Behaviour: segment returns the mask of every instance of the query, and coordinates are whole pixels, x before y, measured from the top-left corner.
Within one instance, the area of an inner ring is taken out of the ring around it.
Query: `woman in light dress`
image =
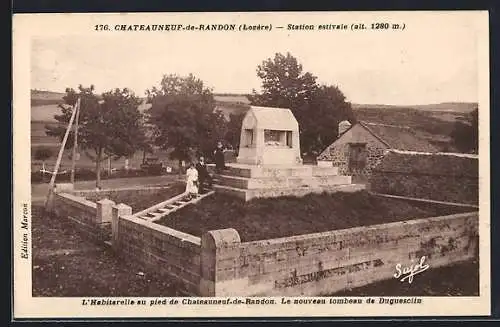
[[[189,198],[190,200],[198,195],[198,172],[193,163],[190,163],[189,167],[186,172],[186,190],[185,192]]]

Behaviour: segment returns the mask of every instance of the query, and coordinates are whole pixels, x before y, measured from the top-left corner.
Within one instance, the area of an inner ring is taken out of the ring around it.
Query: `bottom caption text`
[[[255,298],[250,298],[150,298],[146,299],[138,298],[122,298],[118,299],[108,298],[88,298],[80,300],[83,306],[145,306],[149,307],[165,305],[332,305],[339,304],[343,305],[350,304],[381,304],[385,305],[408,304],[422,304],[424,299],[416,297],[373,297],[363,298],[343,297],[285,298]]]

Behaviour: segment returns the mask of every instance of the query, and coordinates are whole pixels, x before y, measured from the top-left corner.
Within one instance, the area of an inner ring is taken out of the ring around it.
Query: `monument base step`
[[[316,176],[287,176],[265,177],[259,177],[251,178],[228,175],[217,175],[217,184],[236,188],[247,189],[285,188],[317,187],[325,187],[351,183],[351,176],[332,175]]]
[[[338,175],[338,167],[321,167],[313,165],[272,165],[260,166],[234,163],[226,164],[226,170],[221,173],[225,175],[250,178],[284,177],[299,177],[322,176],[334,176]],[[215,172],[215,165],[207,165],[210,172]]]
[[[343,184],[339,185],[324,187],[306,187],[284,188],[249,189],[244,189],[221,185],[214,185],[214,191],[237,197],[245,201],[248,201],[255,198],[263,198],[285,196],[303,196],[312,193],[319,193],[326,192],[330,193],[339,192],[354,192],[366,189],[364,184]]]

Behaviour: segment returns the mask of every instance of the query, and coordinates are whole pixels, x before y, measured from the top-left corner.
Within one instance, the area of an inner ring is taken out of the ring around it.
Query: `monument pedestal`
[[[213,188],[218,192],[238,197],[246,201],[256,198],[287,196],[303,196],[310,193],[335,192],[338,191],[355,191],[364,189],[364,185],[352,184],[351,176],[346,176],[338,175],[338,167],[321,167],[310,165],[272,165],[260,166],[244,164],[227,164],[227,170],[216,176],[216,182]]]
[[[239,150],[236,164],[227,164],[228,169],[217,177],[214,187],[215,191],[236,196],[247,201],[253,198],[287,196],[301,196],[311,193],[316,193],[342,191],[354,191],[363,189],[365,185],[355,185],[351,183],[351,176],[344,176],[338,175],[338,167],[303,165],[300,150],[300,135],[298,122],[290,109],[251,106],[247,112],[242,122]]]

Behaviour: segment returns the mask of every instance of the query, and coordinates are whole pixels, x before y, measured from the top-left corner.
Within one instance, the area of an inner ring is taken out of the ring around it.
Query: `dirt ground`
[[[202,200],[197,205],[191,205],[173,213],[157,223],[200,237],[205,231],[228,228],[234,228],[239,232],[242,242],[275,238],[378,224],[470,211],[470,209],[457,208],[451,210],[446,206],[423,203],[416,204],[401,200],[377,197],[364,191],[354,193],[312,194],[302,197],[289,197],[258,199],[246,202],[221,194],[217,194]]]
[[[41,206],[33,206],[32,210],[33,268],[33,296],[60,296],[64,297],[87,296],[181,296],[176,292],[177,287],[168,280],[146,271],[138,264],[128,262],[115,256],[112,252],[83,238],[67,223],[50,215],[43,214]]]
[[[416,276],[411,284],[407,282],[402,282],[396,279],[392,279],[353,289],[331,294],[327,294],[327,296],[479,296],[479,264],[477,260],[473,260],[435,269],[430,269]]]

